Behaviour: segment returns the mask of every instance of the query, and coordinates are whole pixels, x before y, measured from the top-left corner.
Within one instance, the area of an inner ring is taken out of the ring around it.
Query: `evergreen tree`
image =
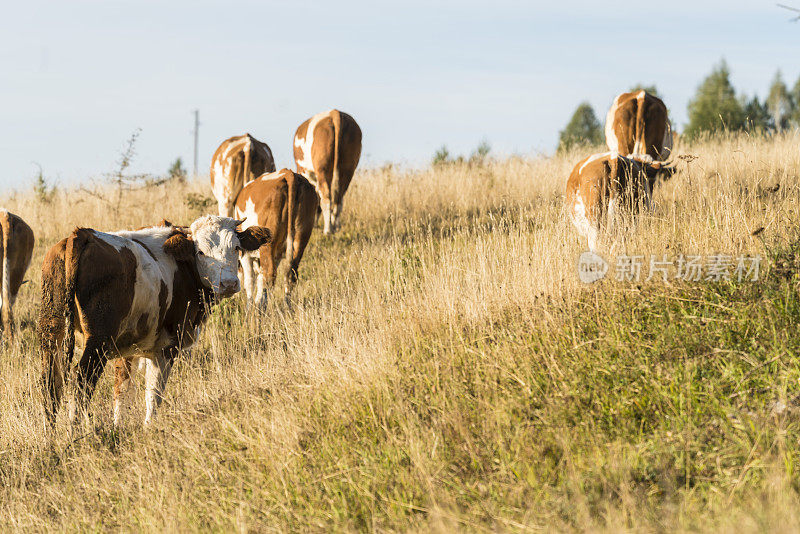
[[[766,102],[766,105],[774,127],[777,132],[781,132],[789,123],[793,111],[792,98],[779,70],[773,79]]]
[[[183,166],[182,158],[178,157],[172,164],[168,170],[168,176],[170,179],[174,179],[180,182],[185,182],[187,177],[187,172]]]
[[[715,67],[698,88],[695,96],[688,104],[689,123],[685,130],[685,135],[690,138],[695,137],[704,132],[717,132],[725,130],[741,130],[745,124],[745,115],[740,101],[736,98],[735,91],[730,81],[728,65],[723,61]]]
[[[579,105],[566,126],[559,134],[559,150],[566,150],[577,145],[595,145],[603,143],[604,138],[602,128],[591,105],[587,102],[584,102]]]
[[[799,76],[791,92],[791,96],[793,105],[793,109],[791,122],[795,128],[800,128],[800,77]]]
[[[743,107],[745,115],[746,125],[747,130],[754,133],[765,133],[771,129],[771,118],[765,102],[760,102],[757,96],[753,96],[751,99],[745,102]]]

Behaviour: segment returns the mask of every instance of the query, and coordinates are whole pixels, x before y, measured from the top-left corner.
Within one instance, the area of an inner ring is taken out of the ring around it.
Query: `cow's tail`
[[[342,125],[341,112],[334,110],[332,114],[332,118],[334,133],[334,148],[333,169],[331,189],[331,205],[330,209],[332,210],[334,205],[340,201],[339,189],[340,185],[339,180],[339,149],[340,139],[342,135]]]
[[[612,153],[609,158],[608,167],[609,179],[604,181],[604,185],[601,191],[601,201],[598,206],[600,211],[600,220],[609,229],[613,224],[611,218],[613,215],[610,208],[616,196],[616,192],[618,188],[616,185],[619,179],[619,172],[620,158],[617,153]]]
[[[75,306],[76,282],[80,257],[90,236],[85,229],[78,229],[70,235],[66,244],[64,265],[65,279],[64,312],[65,326],[64,349],[67,365],[70,364],[73,356],[75,343],[75,334],[74,330],[75,320]]]
[[[62,396],[66,371],[70,367],[75,345],[74,325],[77,268],[80,256],[89,238],[89,232],[83,229],[77,229],[67,238],[62,259],[57,251],[53,249],[47,254],[43,263],[41,289],[41,304],[39,313],[38,332],[43,368],[42,383],[46,418],[51,428],[55,422],[55,416]]]
[[[286,177],[288,189],[287,224],[286,249],[286,261],[291,264],[293,257],[293,249],[295,230],[295,205],[297,201],[298,189],[299,184],[296,176],[292,171],[288,171]]]
[[[253,141],[249,134],[246,134],[246,140],[247,142],[244,148],[244,165],[242,173],[242,187],[250,181],[250,176],[251,172],[250,168],[251,162],[251,153],[253,149]]]
[[[2,285],[0,297],[2,298],[2,302],[0,311],[3,327],[7,336],[11,334],[12,322],[11,314],[10,285],[10,272],[9,243],[12,223],[10,214],[6,211],[0,215],[0,226],[2,226]]]
[[[637,99],[638,101],[636,119],[634,130],[635,133],[633,155],[639,155],[646,154],[647,152],[645,132],[645,109],[647,98],[646,92],[642,91]]]

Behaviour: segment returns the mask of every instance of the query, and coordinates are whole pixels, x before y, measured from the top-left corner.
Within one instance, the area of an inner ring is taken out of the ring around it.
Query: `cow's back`
[[[12,296],[16,296],[23,282],[25,274],[30,264],[34,245],[34,233],[28,224],[20,217],[5,210],[0,210],[0,225],[1,239],[3,243],[3,260],[7,260],[8,270],[7,277],[10,285],[9,289]]]
[[[333,187],[334,173],[336,173],[339,182],[336,187],[340,196],[346,192],[359,161],[362,147],[362,131],[352,116],[338,110],[334,109],[316,115],[303,122],[296,131],[294,141],[294,156],[298,172],[317,186],[323,196],[327,193],[327,189]]]
[[[288,216],[288,202],[289,190],[288,183],[283,171],[265,174],[246,184],[237,198],[236,207],[236,217],[247,219],[243,228],[255,225],[268,227],[272,233],[274,244],[285,242],[287,233],[286,221]]]
[[[223,142],[213,154],[210,177],[213,192],[218,201],[221,216],[232,216],[234,203],[243,186],[249,181],[265,173],[275,171],[274,158],[268,145],[256,139],[249,134],[232,137]]]
[[[610,150],[619,152],[621,156],[636,155],[648,155],[654,159],[666,157],[663,148],[671,148],[667,108],[661,99],[642,90],[634,92],[624,93],[616,97],[606,117],[605,131],[606,141]]]

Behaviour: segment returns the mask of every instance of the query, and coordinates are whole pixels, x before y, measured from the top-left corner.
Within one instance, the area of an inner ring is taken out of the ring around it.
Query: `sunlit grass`
[[[58,194],[50,204],[24,192],[6,199],[5,206],[28,221],[38,236],[34,259],[15,311],[24,328],[18,343],[0,356],[0,526],[6,529],[339,530],[522,530],[527,528],[611,530],[790,530],[799,528],[797,474],[800,443],[796,325],[800,318],[794,250],[800,182],[800,138],[765,139],[734,137],[680,149],[698,157],[656,191],[654,208],[606,255],[755,254],[776,258],[780,267],[757,283],[603,282],[586,287],[577,280],[576,261],[584,246],[564,214],[562,194],[567,176],[582,152],[547,158],[516,158],[479,165],[447,165],[423,172],[359,171],[345,201],[343,229],[334,239],[315,231],[303,262],[291,312],[276,298],[263,316],[248,312],[242,297],[229,300],[215,311],[197,347],[178,362],[153,429],[143,431],[141,389],[119,434],[111,426],[111,373],[105,373],[93,402],[96,429],[69,430],[62,414],[54,436],[46,439],[37,380],[41,369],[33,336],[42,258],[47,248],[79,225],[105,230],[141,227],[165,218],[186,225],[202,212],[195,199],[209,195],[207,183],[169,184],[129,194],[115,218],[105,203],[78,191]]]

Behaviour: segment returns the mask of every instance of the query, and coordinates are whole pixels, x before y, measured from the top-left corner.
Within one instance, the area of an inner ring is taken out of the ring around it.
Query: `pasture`
[[[734,136],[676,148],[676,153],[697,156],[655,192],[653,212],[643,213],[634,231],[614,254],[759,254],[765,257],[759,282],[616,281],[610,278],[587,287],[578,280],[576,262],[585,247],[564,213],[562,190],[573,165],[588,152],[486,161],[483,165],[449,164],[414,172],[390,168],[357,171],[345,201],[341,231],[332,238],[315,229],[305,255],[290,311],[282,303],[282,277],[264,314],[249,312],[241,294],[216,307],[199,344],[177,363],[161,409],[150,430],[141,428],[142,378],[122,431],[113,431],[111,403],[112,366],[108,366],[92,402],[95,424],[69,431],[63,407],[52,440],[45,439],[34,328],[42,258],[47,248],[79,224],[102,230],[137,228],[166,218],[181,225],[215,209],[207,179],[185,185],[170,183],[130,193],[116,207],[78,190],[59,192],[49,204],[24,191],[5,197],[3,205],[26,220],[37,234],[33,260],[14,312],[23,326],[16,344],[0,355],[0,530],[175,530],[179,531],[438,530],[759,531],[800,529],[800,375],[799,300],[800,136],[765,138]]]

